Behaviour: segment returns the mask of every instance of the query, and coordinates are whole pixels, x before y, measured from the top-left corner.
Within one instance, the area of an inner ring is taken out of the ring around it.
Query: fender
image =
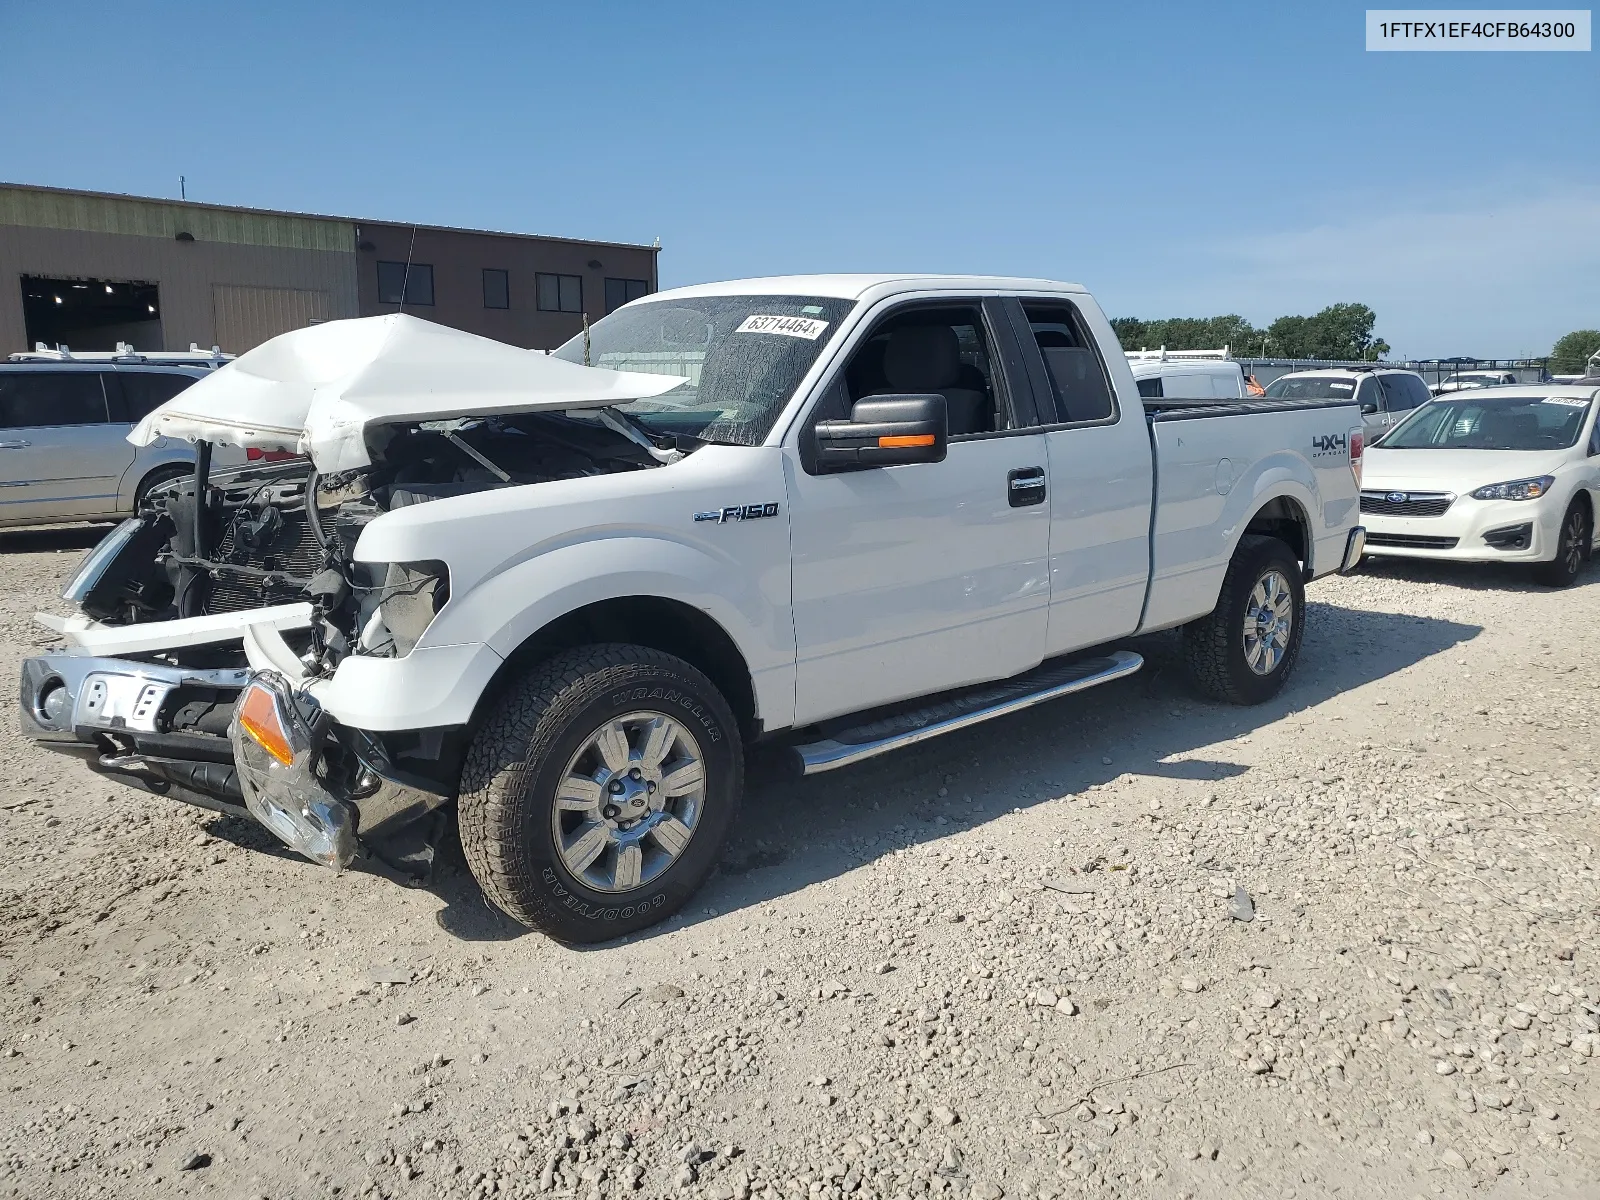
[[[733,640],[750,669],[759,717],[772,728],[793,721],[795,648],[792,622],[788,612],[787,538],[781,539],[784,556],[754,572],[748,559],[736,565],[695,545],[636,533],[567,544],[512,565],[446,605],[419,640],[417,650],[474,642],[484,644],[500,658],[508,657],[528,638],[566,614],[604,600],[644,596],[678,601],[707,613]]]

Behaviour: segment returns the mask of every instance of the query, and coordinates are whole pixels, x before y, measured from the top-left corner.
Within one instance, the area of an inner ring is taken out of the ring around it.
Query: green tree
[[[1572,331],[1559,339],[1552,350],[1549,370],[1556,374],[1577,374],[1585,372],[1589,358],[1600,350],[1600,330],[1588,329]]]
[[[1235,357],[1263,356],[1347,360],[1376,360],[1391,350],[1388,344],[1373,333],[1377,316],[1367,305],[1356,303],[1333,304],[1311,316],[1286,315],[1260,330],[1238,314],[1201,318],[1174,318],[1158,319],[1118,318],[1110,322],[1124,350],[1167,348],[1173,350],[1229,348]]]
[[[1309,331],[1313,349],[1309,357],[1345,360],[1364,360],[1378,357],[1378,347],[1388,350],[1387,345],[1373,335],[1376,315],[1367,305],[1356,303],[1339,303],[1328,306],[1309,319]]]
[[[1146,336],[1146,322],[1136,318],[1123,317],[1110,319],[1110,324],[1123,350],[1137,350],[1148,343]]]

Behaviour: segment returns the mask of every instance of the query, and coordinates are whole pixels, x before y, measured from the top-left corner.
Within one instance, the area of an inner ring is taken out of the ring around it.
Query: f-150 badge
[[[736,521],[744,521],[774,517],[779,513],[779,504],[775,502],[727,506],[719,510],[694,513],[694,521],[724,523]]]

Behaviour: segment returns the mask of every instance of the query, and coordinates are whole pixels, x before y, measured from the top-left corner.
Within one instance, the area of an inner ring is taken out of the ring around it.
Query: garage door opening
[[[27,345],[17,349],[31,349],[40,342],[53,349],[62,344],[76,350],[114,351],[119,343],[131,344],[135,350],[164,350],[158,285],[148,282],[25,276],[21,278]]]

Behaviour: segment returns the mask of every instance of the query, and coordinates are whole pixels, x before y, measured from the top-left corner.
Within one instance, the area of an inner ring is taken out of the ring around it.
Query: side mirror
[[[1363,415],[1371,415],[1375,414],[1380,410],[1377,402],[1373,401],[1363,402],[1360,406],[1360,410]]]
[[[818,469],[824,473],[902,464],[942,462],[947,454],[948,420],[945,396],[937,394],[870,397],[855,403],[849,420],[819,421],[815,427]]]

